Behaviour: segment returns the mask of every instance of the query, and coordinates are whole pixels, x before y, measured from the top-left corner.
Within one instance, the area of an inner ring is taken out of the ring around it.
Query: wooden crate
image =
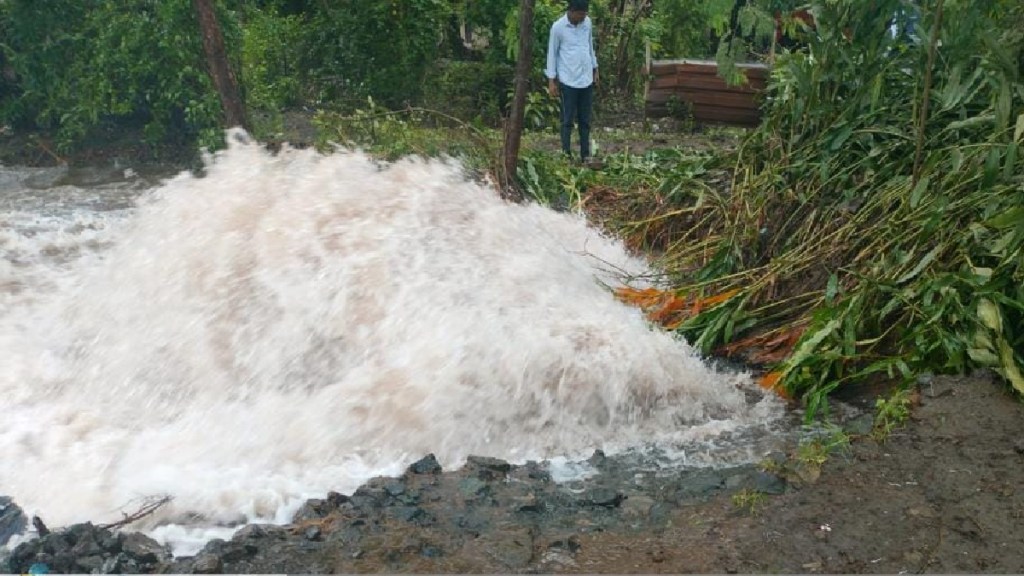
[[[765,88],[769,72],[768,65],[753,63],[736,65],[746,73],[748,83],[740,86],[728,86],[724,80],[718,76],[718,67],[715,61],[682,59],[678,60],[648,60],[648,82],[645,93],[645,112],[648,117],[663,117],[672,114],[676,102],[689,110],[695,120],[703,123],[754,126],[761,121],[760,102],[761,94]]]

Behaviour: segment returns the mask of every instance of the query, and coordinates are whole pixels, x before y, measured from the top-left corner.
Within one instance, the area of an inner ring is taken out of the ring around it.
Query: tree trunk
[[[211,0],[194,0],[194,5],[198,18],[203,41],[203,46],[207,61],[208,72],[218,92],[223,110],[225,127],[239,127],[248,128],[244,109],[235,75],[228,61],[222,33]]]
[[[514,91],[509,120],[506,128],[504,152],[505,187],[505,197],[519,201],[523,195],[516,184],[516,171],[522,134],[524,125],[526,99],[529,88],[529,79],[532,63],[533,19],[535,0],[520,0],[519,45],[514,84]]]

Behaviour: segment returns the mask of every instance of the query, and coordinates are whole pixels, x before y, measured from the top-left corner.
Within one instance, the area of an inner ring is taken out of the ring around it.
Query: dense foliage
[[[816,26],[804,32],[805,49],[779,55],[766,102],[766,121],[745,144],[737,158],[734,188],[727,194],[703,191],[684,208],[693,226],[665,254],[667,268],[677,271],[671,297],[643,302],[657,315],[707,350],[761,349],[763,360],[781,361],[765,381],[802,397],[814,413],[834,389],[879,375],[910,379],[927,372],[957,372],[991,366],[1024,393],[1024,288],[1024,163],[1019,149],[1024,142],[1024,7],[1014,2],[936,2],[821,0],[811,3]],[[686,303],[703,303],[696,314],[672,314]],[[908,13],[917,24],[916,31],[905,26]]]
[[[191,3],[187,0],[156,2],[149,0],[50,2],[11,0],[0,4],[0,24],[4,32],[4,57],[14,84],[3,95],[0,112],[6,122],[55,130],[60,144],[69,145],[84,138],[90,130],[110,120],[142,124],[147,140],[163,140],[216,142],[220,105],[202,63],[202,47]],[[238,31],[226,17],[224,31],[230,44],[238,45]]]
[[[220,24],[250,109],[266,116],[299,106],[353,112],[370,99],[389,107],[427,106],[461,118],[497,127],[506,113],[518,35],[518,3],[510,0],[407,0],[322,2],[311,0],[222,0],[218,3]],[[61,147],[71,147],[101,126],[143,126],[146,140],[218,145],[221,114],[213,85],[208,77],[192,0],[46,0],[0,0],[0,123],[54,132]],[[732,0],[662,0],[654,8],[650,0],[593,0],[591,12],[597,27],[597,44],[608,87],[616,89],[627,101],[642,92],[645,45],[651,45],[654,55],[705,56],[713,51],[716,35],[726,29]],[[532,126],[550,126],[556,109],[543,96],[542,70],[549,26],[565,10],[563,0],[536,0]]]

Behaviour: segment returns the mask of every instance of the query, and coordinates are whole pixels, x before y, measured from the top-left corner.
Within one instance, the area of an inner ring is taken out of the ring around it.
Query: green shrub
[[[186,0],[155,2],[147,0],[126,0],[119,2],[96,0],[49,0],[45,2],[16,1],[0,4],[0,10],[7,33],[5,55],[18,80],[18,93],[3,106],[8,120],[55,130],[61,147],[70,147],[102,123],[111,121],[141,123],[146,139],[153,143],[164,141],[195,142],[217,146],[221,141],[219,99],[206,72],[204,54],[192,3]],[[227,46],[238,46],[239,31],[233,19],[222,11],[221,24]]]
[[[303,33],[303,21],[298,15],[280,15],[272,10],[253,9],[247,12],[243,35],[242,60],[242,81],[245,89],[247,105],[251,108],[272,111],[297,105],[303,100],[303,81],[300,54],[295,47],[300,45]]]
[[[508,103],[508,89],[512,85],[513,69],[511,65],[501,63],[443,60],[432,67],[426,79],[423,102],[425,107],[443,112],[467,121],[476,121],[489,126],[498,126]]]
[[[446,27],[451,15],[451,5],[444,0],[337,0],[314,5],[308,22],[302,49],[305,64],[310,68],[312,78],[325,99],[345,98],[360,103],[368,96],[389,107],[401,107],[407,104],[419,102],[425,76],[431,63],[439,56]]]

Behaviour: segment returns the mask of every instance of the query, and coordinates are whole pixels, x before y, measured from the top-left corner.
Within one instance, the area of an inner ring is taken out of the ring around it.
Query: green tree
[[[391,107],[418,101],[425,76],[429,67],[440,55],[445,32],[452,10],[451,4],[444,0],[382,0],[370,2],[359,0],[339,0],[317,6],[311,10],[309,24],[310,30],[305,39],[304,51],[314,79],[323,89],[327,97],[354,97],[360,100],[370,95]]]
[[[17,89],[4,100],[2,110],[5,120],[56,131],[60,145],[67,147],[83,139],[93,128],[110,121],[142,124],[147,141],[201,142],[211,146],[220,143],[220,103],[205,68],[201,36],[190,0],[49,0],[45,2],[13,0],[0,4],[0,20],[7,35],[3,49],[17,80]],[[222,27],[232,59],[238,56],[230,48],[240,46],[238,24],[230,13],[222,12]]]

